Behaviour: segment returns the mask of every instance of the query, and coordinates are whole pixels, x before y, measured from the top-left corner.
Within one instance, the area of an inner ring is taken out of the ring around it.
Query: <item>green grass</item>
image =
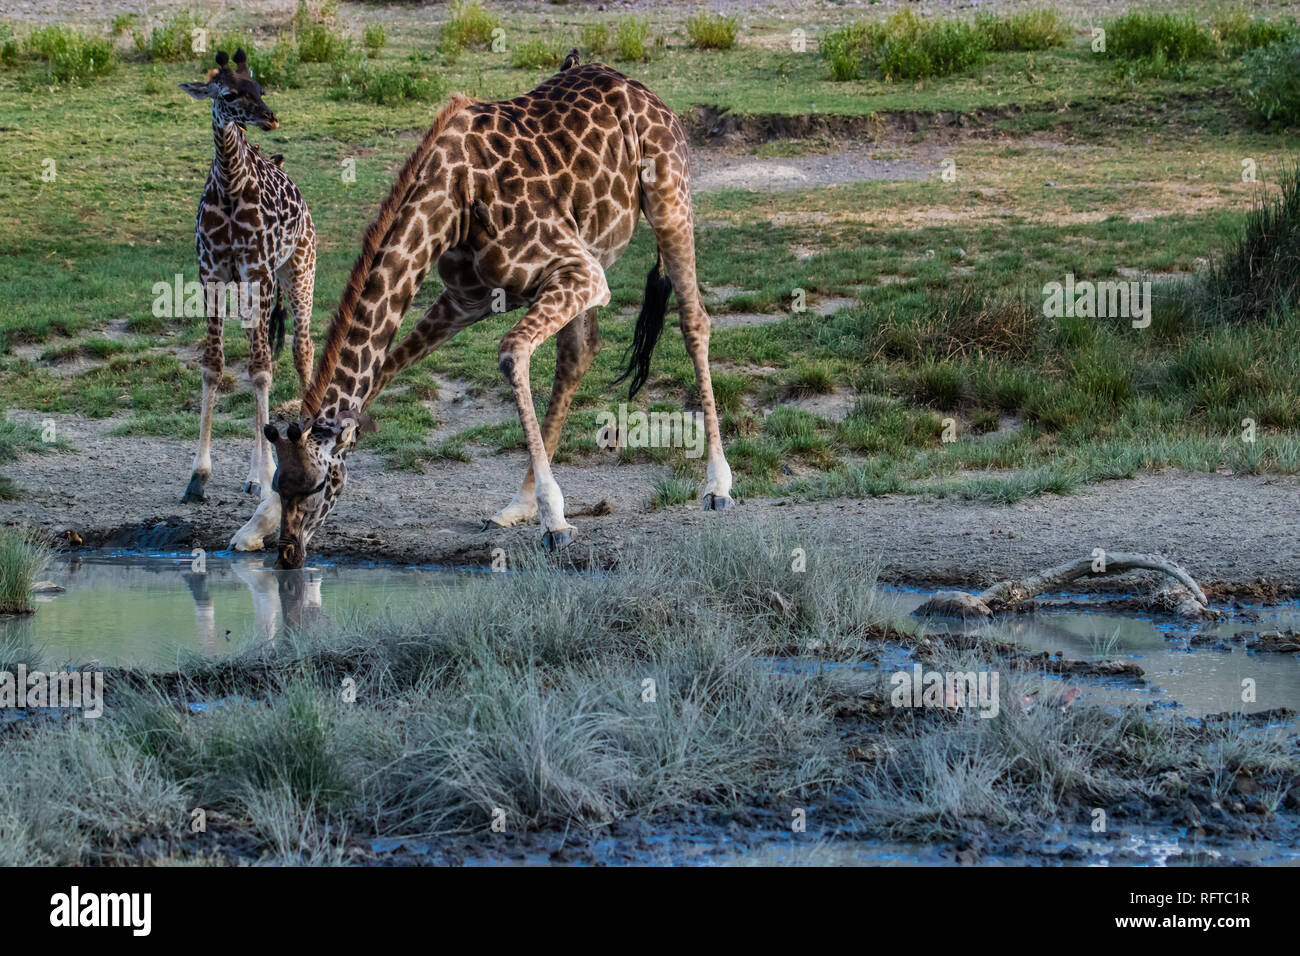
[[[795,524],[748,523],[629,551],[618,571],[598,576],[561,573],[537,551],[511,553],[511,574],[474,575],[429,592],[427,604],[407,612],[324,622],[215,658],[183,658],[176,673],[107,672],[105,717],[95,721],[45,721],[1,738],[0,770],[0,863],[84,865],[169,862],[334,864],[350,861],[349,846],[387,837],[434,841],[489,833],[501,810],[508,834],[596,831],[634,817],[653,827],[696,814],[720,823],[758,809],[786,818],[793,807],[817,806],[821,824],[847,840],[890,834],[941,843],[963,833],[1014,834],[1078,822],[1078,807],[1165,795],[1165,770],[1178,766],[1180,797],[1209,805],[1218,781],[1249,773],[1262,788],[1286,791],[1300,771],[1286,740],[1252,733],[1238,720],[1199,727],[1146,714],[1141,707],[1054,706],[1067,687],[1020,666],[994,645],[955,647],[906,625],[887,632],[871,564]],[[937,670],[995,670],[1000,674],[999,718],[891,707],[888,671],[826,663],[870,661],[871,646],[885,636],[911,658]],[[210,842],[186,833],[190,807],[207,809]],[[355,682],[355,702],[340,699],[343,679]],[[1017,705],[1029,694],[1039,701],[1031,711]],[[24,653],[5,645],[5,663]]]
[[[35,530],[9,527],[0,530],[0,614],[12,614],[29,613],[35,609],[30,594],[32,585],[48,565],[50,554],[49,545],[42,533]]]
[[[705,11],[701,11],[685,20],[685,30],[691,46],[703,50],[731,50],[735,45],[740,25],[738,17],[715,14]]]

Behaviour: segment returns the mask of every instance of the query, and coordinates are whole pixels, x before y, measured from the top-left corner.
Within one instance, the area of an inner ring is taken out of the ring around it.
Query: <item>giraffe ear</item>
[[[375,433],[379,432],[379,427],[368,414],[353,407],[344,412],[340,419],[345,425],[350,422],[355,426],[360,433]]]
[[[210,99],[213,95],[210,83],[206,82],[188,82],[179,84],[179,88],[194,98],[198,100]]]

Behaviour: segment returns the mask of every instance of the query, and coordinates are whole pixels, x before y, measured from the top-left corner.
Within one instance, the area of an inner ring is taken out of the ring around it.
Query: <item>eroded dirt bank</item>
[[[901,495],[874,499],[797,503],[781,499],[750,499],[728,514],[701,514],[692,505],[649,511],[654,479],[668,469],[654,465],[621,465],[612,459],[556,466],[570,516],[580,532],[570,554],[576,562],[613,566],[621,551],[722,521],[779,520],[808,531],[809,542],[834,541],[848,567],[878,560],[882,579],[975,586],[1032,571],[1095,549],[1164,552],[1221,596],[1236,593],[1267,597],[1300,594],[1300,479],[1172,472],[1089,486],[1072,496],[1043,496],[1012,505]],[[103,424],[66,419],[59,425],[75,450],[46,456],[27,455],[4,471],[26,495],[0,504],[0,522],[35,524],[54,536],[71,527],[91,546],[223,549],[255,504],[240,492],[247,467],[247,441],[213,441],[214,473],[206,505],[180,505],[194,448],[190,441],[110,437]],[[356,556],[406,563],[487,565],[496,546],[510,551],[533,546],[541,534],[537,526],[481,532],[482,519],[511,500],[524,469],[522,452],[482,456],[469,463],[433,462],[424,473],[385,471],[379,458],[359,451],[350,461],[350,486],[309,550],[316,557]]]

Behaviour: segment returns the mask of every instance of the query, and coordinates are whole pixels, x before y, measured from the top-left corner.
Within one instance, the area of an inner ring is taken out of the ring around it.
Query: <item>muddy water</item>
[[[1180,715],[1194,717],[1229,711],[1255,712],[1284,706],[1300,711],[1300,654],[1252,653],[1231,642],[1234,634],[1300,627],[1300,603],[1248,609],[1249,617],[1188,627],[1172,619],[1074,608],[1099,600],[1093,596],[1070,595],[1071,609],[1007,616],[976,628],[979,633],[1072,660],[1132,660],[1145,671],[1142,683],[1129,680],[1074,680],[1081,689],[1080,701],[1110,705],[1137,700]],[[902,619],[930,598],[930,592],[881,587],[882,604]],[[1242,701],[1243,681],[1254,681],[1255,701]],[[909,620],[908,626],[919,630],[923,625]],[[930,629],[943,628],[947,622],[936,622]]]
[[[466,573],[439,569],[325,564],[293,574],[266,569],[267,557],[209,555],[200,574],[188,554],[95,553],[57,560],[46,577],[66,590],[38,596],[38,613],[0,623],[0,632],[33,648],[47,665],[99,663],[169,669],[182,651],[219,655],[247,642],[272,640],[285,623],[303,624],[320,614],[335,618],[400,609],[421,603],[430,588],[456,587]],[[1229,642],[1238,631],[1300,627],[1300,604],[1254,609],[1255,621],[1235,620],[1186,630],[1167,620],[1096,610],[1076,609],[1007,617],[981,627],[982,633],[1075,660],[1130,658],[1144,668],[1145,680],[1076,680],[1085,699],[1105,705],[1137,700],[1185,717],[1236,710],[1254,711],[1284,706],[1300,709],[1300,654],[1253,654]],[[927,591],[880,588],[880,609],[905,627],[923,628],[907,615],[930,596]],[[1256,701],[1242,703],[1242,681],[1255,681]],[[1203,642],[1207,636],[1225,639],[1216,645]],[[799,666],[796,662],[776,662],[778,667]]]
[[[247,642],[273,639],[284,623],[301,624],[322,613],[336,618],[406,607],[419,602],[430,588],[453,587],[463,572],[411,568],[320,565],[300,572],[280,573],[266,567],[268,557],[208,555],[202,573],[197,572],[190,554],[136,554],[96,553],[57,561],[44,577],[67,590],[37,596],[37,613],[0,623],[0,632],[36,650],[45,664],[78,664],[95,659],[105,666],[132,665],[154,669],[172,668],[179,652],[226,653]]]

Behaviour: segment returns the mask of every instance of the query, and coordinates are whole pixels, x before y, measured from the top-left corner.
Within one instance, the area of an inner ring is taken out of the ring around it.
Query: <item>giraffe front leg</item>
[[[221,336],[222,319],[218,316],[209,319],[208,335],[201,361],[202,373],[202,385],[199,446],[192,463],[192,473],[181,503],[201,503],[206,501],[205,486],[211,475],[211,434],[213,414],[220,381],[224,370],[224,359]]]
[[[281,506],[280,495],[270,490],[269,480],[264,495],[253,515],[232,537],[229,543],[230,550],[239,551],[258,551],[263,550],[266,538],[277,536],[281,520]]]
[[[253,423],[255,438],[251,455],[249,475],[243,490],[246,494],[256,495],[263,498],[270,493],[270,485],[274,471],[273,460],[268,443],[263,434],[263,428],[269,420],[269,395],[271,383],[271,374],[269,370],[252,373],[251,378],[255,396],[255,407]]]
[[[594,306],[608,302],[609,294],[602,270],[594,260],[586,260],[562,269],[554,276],[520,323],[503,338],[499,350],[499,367],[512,387],[529,454],[533,483],[532,498],[544,529],[543,544],[547,550],[557,550],[571,542],[576,530],[565,518],[563,495],[551,472],[548,447],[538,422],[532,398],[529,374],[530,357],[539,344],[568,325],[579,314]],[[524,487],[516,497],[514,514],[522,514],[529,505],[526,477]]]

